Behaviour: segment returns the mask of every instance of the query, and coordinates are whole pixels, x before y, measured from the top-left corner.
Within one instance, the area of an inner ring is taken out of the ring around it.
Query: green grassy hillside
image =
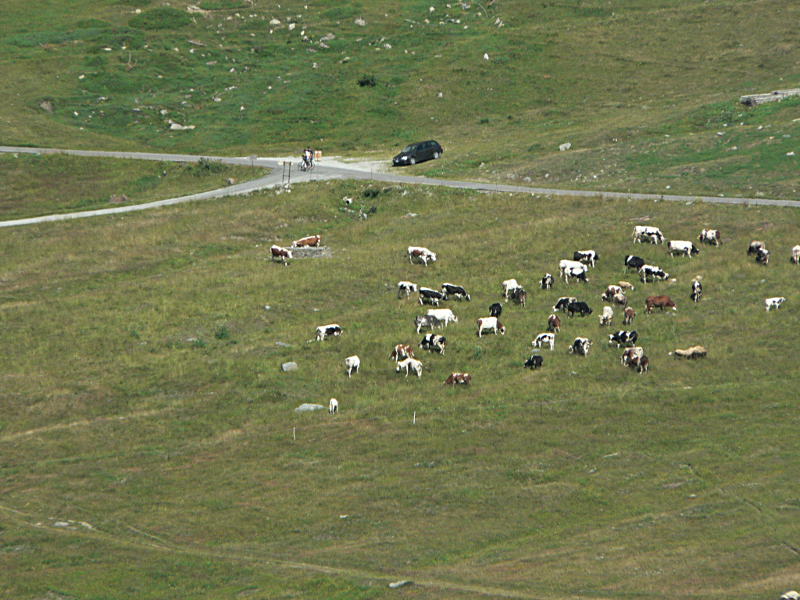
[[[322,183],[271,193],[103,219],[7,230],[2,237],[2,368],[0,542],[3,560],[2,596],[18,598],[475,598],[656,597],[761,599],[797,586],[797,466],[791,442],[798,427],[793,387],[799,376],[791,333],[798,328],[797,266],[788,263],[789,248],[797,242],[797,214],[786,209],[560,199]],[[465,285],[474,300],[450,305],[461,319],[445,331],[449,341],[446,356],[425,355],[422,379],[397,375],[388,354],[395,342],[418,343],[412,320],[422,308],[395,295],[400,278],[435,287],[445,280]],[[641,375],[619,365],[620,350],[608,345],[596,318],[606,283],[634,280],[635,327],[651,360],[651,372]],[[570,293],[588,301],[596,315],[568,319],[540,372],[521,367],[557,296]],[[670,238],[694,238],[702,227],[720,227],[725,243],[692,259],[668,258],[662,247],[631,244],[630,233],[636,223],[658,224]],[[474,321],[499,297],[501,280],[515,276],[531,293],[528,307],[505,306],[506,336],[475,337]],[[602,256],[588,283],[538,290],[534,282],[577,248],[594,247]],[[295,260],[288,268],[267,260],[268,245],[320,232],[334,258]],[[665,267],[677,281],[643,286],[622,268],[623,255],[634,252]],[[408,244],[426,245],[440,254],[440,261],[428,268],[409,264],[403,255]],[[744,251],[752,238],[764,239],[773,252],[773,264],[759,267]],[[680,310],[644,315],[644,297],[668,292]],[[706,361],[678,361],[666,353],[698,342],[710,350]],[[338,397],[342,413],[296,414],[302,402],[324,403]],[[342,337],[311,343],[315,326],[333,321],[345,327]],[[567,354],[568,342],[579,334],[596,341],[588,358]],[[364,222],[342,210],[345,195],[377,211]],[[454,369],[473,373],[472,386],[450,390],[441,383]],[[689,281],[702,274],[706,296],[698,306],[688,302]],[[363,371],[348,380],[342,360],[357,352]],[[787,295],[786,307],[766,314],[762,299]],[[396,592],[386,585],[402,578],[420,583]],[[296,360],[299,370],[281,374],[280,364]]]
[[[163,3],[157,0],[40,2],[34,15],[23,0],[8,0],[0,17],[0,65],[13,86],[0,109],[0,141],[11,144],[252,154],[285,154],[311,144],[329,154],[368,155],[387,159],[407,142],[436,137],[446,148],[445,160],[415,170],[493,180],[525,178],[562,187],[734,195],[796,197],[798,188],[797,145],[800,103],[747,110],[737,103],[739,95],[800,85],[797,56],[799,5],[791,0],[727,0],[715,3],[656,0],[538,2],[507,0],[486,3],[419,0],[358,2],[229,0]],[[170,121],[196,129],[171,132]],[[573,144],[570,152],[557,152],[564,141]]]

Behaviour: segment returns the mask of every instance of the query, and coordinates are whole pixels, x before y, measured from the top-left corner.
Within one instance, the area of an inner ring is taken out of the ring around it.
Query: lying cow
[[[546,273],[543,277],[540,282],[540,286],[542,290],[547,290],[551,289],[554,283],[554,278],[551,273]]]
[[[581,316],[586,316],[592,314],[592,310],[586,302],[580,301],[575,301],[577,302],[572,302],[567,305],[567,312],[570,317],[574,316],[575,313],[577,313]]]
[[[703,346],[698,345],[692,346],[686,349],[677,349],[668,354],[679,358],[684,358],[692,360],[706,357],[707,351]]]
[[[431,315],[420,315],[415,318],[415,325],[418,335],[422,329],[433,329],[437,327],[444,327],[444,322],[436,317]]]
[[[543,357],[537,354],[533,354],[525,361],[524,366],[525,367],[533,369],[541,368],[543,365]]]
[[[609,345],[614,344],[618,347],[625,346],[627,347],[635,345],[638,339],[638,333],[635,331],[620,330],[609,335]]]
[[[625,366],[629,365],[631,362],[644,356],[644,352],[642,347],[636,346],[634,347],[626,348],[621,357],[621,364]]]
[[[628,325],[632,323],[636,315],[634,309],[630,307],[625,307],[624,312],[623,324]]]
[[[437,334],[430,333],[425,335],[419,345],[420,348],[433,352],[437,352],[442,355],[445,353],[447,341],[445,337]]]
[[[296,248],[301,247],[318,247],[321,242],[321,235],[311,235],[299,239],[292,242],[292,247]]]
[[[613,303],[618,304],[622,306],[626,306],[628,301],[626,295],[621,292],[620,293],[614,294],[611,300]]]
[[[471,297],[464,287],[450,283],[443,283],[441,287],[443,295],[445,300],[448,300],[451,295],[459,300],[464,299],[471,302]]]
[[[562,297],[557,300],[556,304],[552,307],[552,311],[555,312],[559,311],[566,312],[569,304],[573,303],[578,301],[576,297]]]
[[[619,281],[618,284],[624,290],[635,290],[634,285],[627,281]],[[643,263],[641,264],[644,264],[644,260]]]
[[[765,299],[765,307],[767,312],[773,309],[773,308],[777,310],[781,308],[786,299],[785,297],[772,297]]]
[[[414,357],[414,352],[412,346],[408,344],[396,344],[389,357],[393,359],[397,362],[409,357]]]
[[[444,384],[449,385],[467,385],[471,382],[472,376],[468,373],[453,372],[444,382]]]
[[[428,309],[426,315],[434,317],[443,323],[445,327],[451,322],[458,322],[458,319],[451,309],[447,308],[442,308],[440,309]]]
[[[290,249],[275,245],[272,245],[270,249],[271,255],[272,260],[280,260],[283,264],[288,266],[287,259],[292,259],[293,257],[292,253]]]
[[[417,284],[409,281],[399,281],[397,285],[398,291],[398,298],[405,297],[409,297],[411,293],[417,293],[419,288]]]
[[[503,336],[506,332],[506,327],[495,317],[484,317],[477,320],[478,329],[477,332],[478,337],[482,337],[483,331],[491,332],[497,335],[498,331]]]
[[[668,244],[668,253],[673,256],[678,255],[683,255],[691,258],[694,255],[699,254],[699,250],[691,241],[675,240],[671,240]]]
[[[658,279],[665,281],[669,278],[669,274],[659,267],[655,265],[644,264],[639,270],[640,280],[644,283]]]
[[[555,314],[551,314],[548,318],[547,323],[547,327],[548,331],[553,332],[560,332],[561,322],[559,316]]]
[[[646,298],[645,304],[647,313],[651,313],[655,307],[663,310],[666,308],[672,308],[672,310],[677,311],[677,307],[670,297],[665,295],[658,296],[650,296]]]
[[[659,228],[651,226],[635,226],[633,232],[633,243],[639,243],[648,242],[652,244],[659,244],[664,242],[665,237]]]
[[[397,363],[396,368],[396,372],[398,373],[404,370],[407,377],[411,371],[419,378],[421,378],[423,367],[422,361],[409,357]]]
[[[424,264],[426,267],[429,262],[434,262],[438,259],[435,253],[424,247],[409,246],[407,249],[407,253],[410,263]]]
[[[551,351],[554,351],[555,334],[551,332],[539,333],[532,342],[532,346],[536,348],[542,348],[543,345],[549,345]]]
[[[572,344],[569,348],[569,353],[577,354],[583,356],[588,356],[589,351],[592,344],[588,338],[582,337],[576,337]]]
[[[601,314],[599,320],[600,326],[608,326],[611,324],[614,315],[613,310],[610,306],[604,306]]]
[[[627,255],[624,260],[624,264],[627,269],[633,269],[637,271],[645,264],[645,260],[643,258],[633,255]]]
[[[719,230],[713,229],[703,229],[698,237],[699,242],[704,243],[710,244],[718,247],[721,243],[721,236]]]
[[[347,373],[349,378],[354,371],[358,373],[360,366],[360,359],[357,355],[353,355],[346,358],[344,362]]]
[[[501,315],[502,311],[502,304],[496,302],[492,304],[491,304],[489,308],[490,317],[491,316],[498,317]]]
[[[598,253],[594,250],[580,250],[574,252],[573,259],[574,260],[590,266],[595,268],[596,263],[599,259]]]
[[[329,337],[337,337],[341,335],[342,331],[342,327],[337,324],[329,324],[316,327],[316,341],[321,341]]]
[[[443,293],[433,289],[425,287],[420,287],[418,291],[419,293],[419,305],[430,304],[438,307],[440,301],[446,300],[446,296]]]

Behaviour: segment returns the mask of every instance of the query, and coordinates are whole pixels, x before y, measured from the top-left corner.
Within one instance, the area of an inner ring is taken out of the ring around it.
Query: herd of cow
[[[429,329],[417,347],[444,356],[448,338],[435,332],[459,321],[452,309],[439,307],[440,303],[452,300],[471,301],[472,297],[463,286],[446,282],[437,289],[422,286],[410,281],[405,280],[397,282],[397,297],[404,300],[416,293],[419,305],[432,305],[425,314],[416,316],[414,323],[417,334]],[[557,300],[547,320],[547,331],[537,334],[532,342],[533,352],[523,365],[534,370],[544,366],[544,357],[539,353],[543,347],[555,350],[555,339],[562,326],[561,315],[586,317],[594,312],[588,303],[573,296],[563,296]],[[636,288],[627,280],[608,285],[599,298],[606,303],[599,318],[600,327],[611,326],[614,316],[613,306],[621,307],[624,325],[632,325],[637,313],[628,303],[627,292]],[[608,334],[608,344],[624,349],[620,363],[642,373],[648,372],[650,361],[639,341],[639,332],[626,329]],[[658,227],[636,226],[633,231],[632,243],[666,244],[669,256],[683,256],[691,258],[700,252],[693,242],[684,240],[667,240]],[[559,276],[566,286],[573,281],[588,283],[590,271],[601,258],[595,250],[578,250],[572,258],[559,261]],[[422,376],[423,364],[415,355],[414,346],[398,342],[388,356],[395,361],[395,372]],[[626,255],[623,262],[625,269],[636,271],[642,284],[670,280],[669,273],[635,255]],[[478,318],[476,334],[479,338],[488,333],[504,335],[508,329],[499,319],[503,311],[503,304],[494,301],[489,307],[489,315]],[[525,307],[528,292],[514,278],[502,281],[502,299]],[[406,249],[409,262],[426,266],[437,261],[437,254],[424,247],[412,245]],[[677,306],[669,295],[647,295],[644,304],[646,313],[652,313],[656,308],[677,310]],[[568,353],[587,357],[593,344],[589,337],[577,336],[569,346]],[[757,263],[766,265],[769,261],[769,252],[762,241],[752,241],[747,251],[748,255],[755,255]],[[704,346],[693,346],[686,349],[677,349],[668,354],[680,358],[695,359],[705,357],[707,352]],[[342,335],[343,328],[334,323],[317,327],[315,340],[320,342],[329,337]],[[719,247],[722,242],[719,230],[703,229],[698,238],[698,242]],[[443,382],[448,385],[469,384],[473,376],[464,372],[453,372]],[[690,297],[695,304],[702,299],[703,289],[699,277],[691,281]],[[354,355],[346,358],[344,362],[348,378],[359,371],[360,358]],[[272,256],[284,262],[292,256],[289,249],[272,246]],[[785,301],[785,297],[765,298],[765,310],[779,309]],[[310,236],[293,242],[293,247],[320,244],[320,236]],[[552,289],[556,278],[547,272],[538,283],[542,290]],[[800,244],[791,249],[791,262],[800,264]]]

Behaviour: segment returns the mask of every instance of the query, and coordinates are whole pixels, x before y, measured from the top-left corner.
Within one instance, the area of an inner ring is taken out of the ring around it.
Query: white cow
[[[604,306],[602,313],[599,318],[600,324],[602,326],[607,326],[611,324],[613,317],[613,311],[612,307],[608,306]]]
[[[437,255],[425,247],[409,246],[407,249],[407,253],[410,263],[423,263],[426,267],[429,262],[435,262],[437,259]]]
[[[435,317],[435,318],[444,323],[445,328],[450,322],[458,322],[458,319],[450,308],[436,308],[434,309],[428,309],[426,315]]]
[[[478,329],[477,333],[478,337],[482,337],[482,333],[485,331],[489,331],[497,335],[498,331],[501,335],[505,335],[506,330],[505,326],[495,317],[484,317],[477,320]]]
[[[634,227],[633,234],[633,243],[641,243],[646,241],[652,244],[659,244],[664,242],[665,237],[658,227],[648,226],[640,226],[638,225]]]
[[[399,281],[397,285],[398,291],[398,298],[404,297],[409,297],[413,293],[418,292],[418,284],[408,281]]]
[[[787,299],[784,297],[772,297],[765,299],[765,305],[766,311],[770,311],[772,309],[779,309]]]
[[[549,332],[545,332],[537,335],[535,339],[532,342],[532,346],[536,348],[541,348],[544,344],[549,345],[551,351],[554,350],[555,334]]]
[[[691,258],[693,254],[697,254],[700,252],[697,248],[691,241],[679,240],[671,240],[668,244],[668,253],[672,255],[682,254]]]
[[[344,362],[345,366],[347,370],[348,377],[351,377],[352,372],[354,371],[358,373],[360,365],[360,359],[357,355],[353,355],[346,358]]]
[[[396,372],[400,372],[404,370],[407,377],[411,371],[412,372],[417,375],[418,378],[421,378],[423,366],[422,362],[413,358],[410,357],[398,362],[396,368]]]
[[[800,263],[800,245],[795,245],[791,250],[791,262],[795,264],[796,264]]]
[[[521,287],[517,281],[517,280],[512,278],[502,282],[503,292],[504,299],[508,299],[509,295],[511,291],[517,288]]]
[[[338,402],[336,398],[331,398],[329,402],[329,413],[332,414],[337,414],[338,412],[338,406],[339,406]]]

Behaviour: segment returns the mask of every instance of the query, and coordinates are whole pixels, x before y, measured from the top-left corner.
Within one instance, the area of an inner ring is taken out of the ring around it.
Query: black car
[[[412,165],[427,160],[439,158],[442,154],[443,150],[440,144],[433,140],[421,142],[412,144],[406,147],[397,155],[393,159],[393,166]]]

